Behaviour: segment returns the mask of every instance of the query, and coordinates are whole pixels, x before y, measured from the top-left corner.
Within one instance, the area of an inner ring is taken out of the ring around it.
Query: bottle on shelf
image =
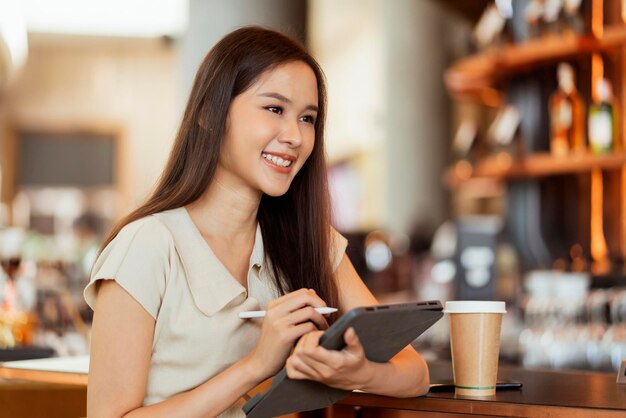
[[[546,35],[559,35],[561,31],[561,19],[560,19],[563,8],[563,0],[544,0],[543,18],[545,29]]]
[[[475,161],[476,147],[476,140],[478,132],[478,127],[476,121],[470,117],[464,117],[459,125],[453,140],[452,148],[455,160],[454,171],[455,175],[458,179],[465,180],[470,178],[473,170],[472,165]]]
[[[597,82],[595,92],[594,102],[589,106],[588,137],[590,146],[593,153],[599,154],[612,152],[615,146],[615,134],[616,124],[612,90],[610,82],[606,79],[602,79]]]
[[[558,156],[562,156],[567,155],[570,151],[574,153],[581,153],[585,151],[584,130],[584,106],[583,101],[576,88],[575,77],[573,69],[568,63],[560,63],[557,72],[558,84],[558,88],[552,95],[549,102],[551,131],[550,142],[550,146],[552,154]]]
[[[525,154],[525,150],[523,146],[523,142],[520,137],[519,127],[521,122],[522,115],[519,109],[515,105],[507,104],[499,110],[496,116],[486,132],[486,137],[491,148],[490,153],[498,156],[501,163],[508,166],[514,157],[519,157]]]
[[[524,20],[527,28],[527,32],[526,39],[532,39],[540,37],[542,30],[542,18],[544,14],[545,5],[543,0],[530,0],[527,4],[524,10]]]
[[[479,50],[486,49],[493,46],[496,46],[503,41],[503,32],[506,25],[507,19],[512,17],[505,14],[507,9],[505,8],[503,12],[498,8],[496,4],[492,4],[487,6],[473,30],[472,37],[475,44]]]
[[[475,159],[473,154],[478,134],[478,126],[476,120],[472,117],[463,117],[456,131],[452,145],[452,151],[456,160],[466,160],[471,163],[473,163]]]
[[[580,9],[582,4],[582,0],[564,0],[563,7],[563,11],[564,31],[580,35],[585,32],[585,26],[583,18],[581,14]]]

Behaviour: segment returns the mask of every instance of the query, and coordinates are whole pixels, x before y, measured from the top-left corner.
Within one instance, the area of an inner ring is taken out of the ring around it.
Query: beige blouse
[[[248,292],[228,271],[214,254],[194,224],[185,208],[178,208],[151,215],[126,225],[104,250],[95,263],[90,281],[84,292],[85,300],[94,310],[99,279],[114,279],[156,320],[151,361],[144,405],[153,404],[198,386],[242,358],[254,348],[259,337],[261,321],[241,320],[237,314],[242,311],[265,309],[268,303],[279,295],[264,262],[263,238],[258,224],[248,271]],[[348,242],[333,229],[331,254],[334,270],[338,267]],[[245,401],[240,401],[219,417],[245,417],[241,408]]]

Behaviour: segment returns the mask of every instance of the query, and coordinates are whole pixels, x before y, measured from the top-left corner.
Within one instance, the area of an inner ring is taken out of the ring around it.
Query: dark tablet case
[[[443,316],[441,303],[437,301],[420,302],[356,308],[345,314],[324,333],[320,340],[320,346],[329,349],[340,350],[345,346],[343,335],[349,326],[354,327],[369,360],[377,362],[386,362],[415,339]],[[284,367],[274,378],[270,389],[263,394],[257,394],[246,403],[243,408],[247,418],[267,418],[290,413],[312,410],[326,407],[349,395],[349,391],[332,388],[318,382],[307,380],[292,380],[287,377]]]

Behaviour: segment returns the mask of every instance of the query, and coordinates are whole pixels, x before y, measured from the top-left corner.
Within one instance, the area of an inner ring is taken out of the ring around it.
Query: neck
[[[257,213],[262,194],[258,192],[237,185],[229,179],[227,174],[218,168],[210,185],[200,198],[187,206],[187,210],[200,232],[206,237],[219,237],[223,240],[228,241],[253,237],[256,231]]]

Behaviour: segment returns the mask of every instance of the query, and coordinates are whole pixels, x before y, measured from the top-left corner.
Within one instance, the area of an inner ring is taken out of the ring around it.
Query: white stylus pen
[[[265,317],[267,311],[245,311],[239,313],[239,318],[243,319],[256,318],[260,318]],[[325,315],[333,313],[338,311],[338,308],[326,307],[313,308],[319,313]]]

